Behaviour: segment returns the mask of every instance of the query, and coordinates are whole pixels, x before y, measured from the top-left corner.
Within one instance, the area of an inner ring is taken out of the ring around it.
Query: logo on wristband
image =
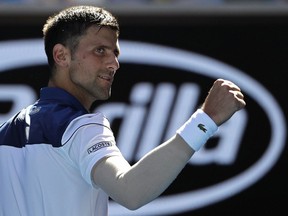
[[[207,129],[206,129],[204,124],[198,124],[198,126],[197,127],[205,133],[207,132]]]

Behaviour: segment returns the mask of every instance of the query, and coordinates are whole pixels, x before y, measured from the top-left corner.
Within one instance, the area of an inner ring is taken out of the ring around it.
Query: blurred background
[[[48,69],[42,43],[42,27],[49,15],[69,6],[83,4],[100,6],[109,10],[118,18],[120,25],[120,44],[122,51],[120,58],[121,67],[116,77],[111,99],[104,102],[96,102],[93,109],[103,111],[110,119],[119,147],[130,162],[134,163],[144,154],[169,136],[184,118],[201,104],[214,80],[219,77],[230,79],[240,86],[246,97],[247,107],[238,115],[228,121],[214,138],[207,143],[206,148],[196,154],[166,192],[150,204],[134,212],[123,209],[111,201],[111,215],[136,215],[151,216],[155,215],[200,216],[239,216],[248,215],[275,216],[287,214],[288,186],[287,128],[288,106],[287,100],[288,42],[288,1],[282,0],[91,0],[0,0],[0,123],[9,118],[13,113],[37,99],[40,88],[46,85]],[[122,114],[116,113],[120,105],[124,105],[125,109]],[[136,108],[143,114],[131,117]]]

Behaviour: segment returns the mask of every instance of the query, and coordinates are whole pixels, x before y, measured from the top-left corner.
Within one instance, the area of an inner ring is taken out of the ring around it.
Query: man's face
[[[118,57],[119,53],[119,49],[118,38],[116,32],[108,27],[103,27],[91,26],[84,35],[80,37],[78,45],[74,53],[71,53],[71,61],[69,67],[69,73],[72,84],[75,91],[76,95],[86,102],[92,102],[96,100],[104,100],[110,97],[111,93],[111,87],[114,77],[116,71],[119,67]]]

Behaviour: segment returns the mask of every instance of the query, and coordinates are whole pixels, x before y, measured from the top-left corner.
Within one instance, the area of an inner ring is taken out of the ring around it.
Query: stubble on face
[[[115,31],[105,27],[100,28],[98,27],[90,27],[85,35],[84,35],[79,39],[79,43],[75,51],[75,53],[71,54],[71,64],[69,70],[70,79],[74,86],[78,99],[83,103],[91,105],[95,100],[104,100],[108,99],[111,95],[111,88],[114,77],[115,71],[118,69],[119,65],[114,69],[109,69],[111,54],[116,47],[118,50],[118,39]],[[104,54],[100,53],[100,48],[105,46]]]

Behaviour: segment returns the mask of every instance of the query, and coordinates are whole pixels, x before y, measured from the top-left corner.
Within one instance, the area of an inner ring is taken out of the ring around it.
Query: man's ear
[[[60,66],[65,67],[67,66],[70,60],[70,53],[68,49],[64,46],[61,44],[56,44],[53,48],[53,57],[56,64]]]

